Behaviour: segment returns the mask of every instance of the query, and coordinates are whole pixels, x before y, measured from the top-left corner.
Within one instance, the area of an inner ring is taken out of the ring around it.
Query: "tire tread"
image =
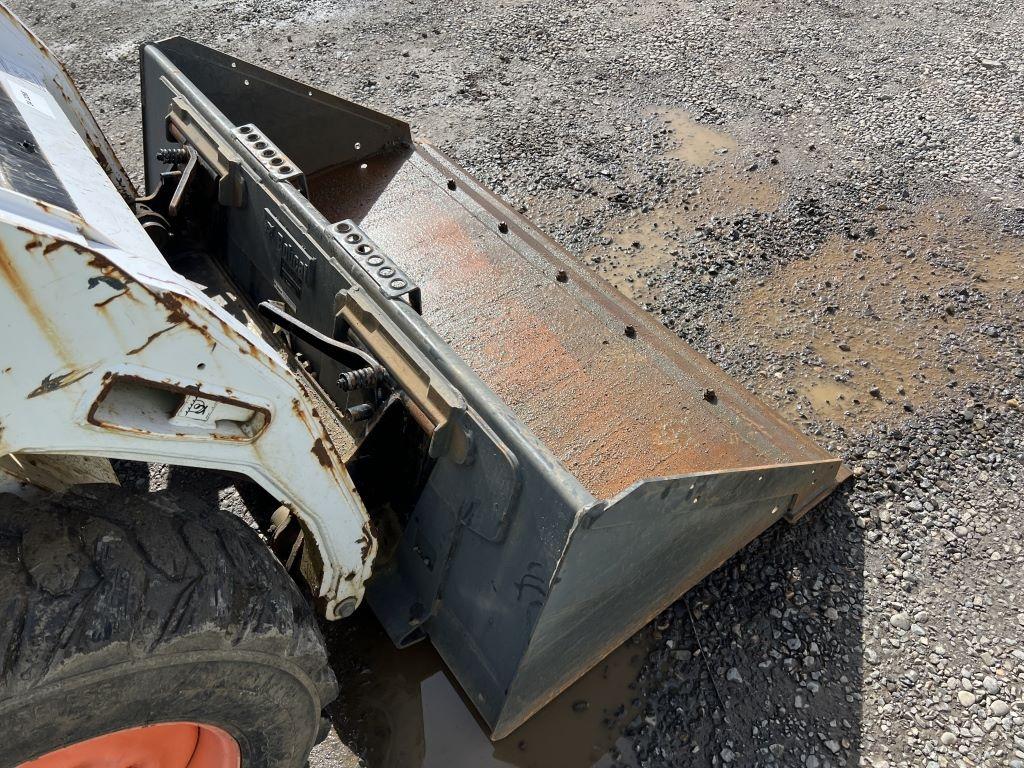
[[[6,496],[0,504],[0,704],[70,676],[143,657],[193,650],[239,650],[266,653],[289,659],[308,679],[324,707],[336,696],[337,688],[316,621],[297,587],[256,532],[231,514],[207,509],[180,491],[130,492],[115,486],[86,486],[31,504]]]

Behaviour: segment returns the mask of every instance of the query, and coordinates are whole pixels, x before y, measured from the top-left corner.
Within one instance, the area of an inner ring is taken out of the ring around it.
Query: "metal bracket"
[[[241,207],[245,199],[245,187],[243,178],[239,171],[239,157],[235,151],[216,138],[215,132],[203,118],[194,112],[183,98],[177,96],[171,100],[169,112],[166,119],[166,137],[184,145],[189,145],[194,148],[203,164],[208,168],[217,180],[218,204],[234,207]]]
[[[314,283],[317,263],[315,255],[311,256],[291,235],[269,209],[264,209],[264,223],[267,247],[277,260],[277,275],[287,288],[294,301],[300,298],[305,287]]]
[[[172,218],[177,216],[185,193],[194,176],[196,167],[198,162],[198,154],[193,147],[187,145],[183,148],[186,159],[182,171],[168,205],[168,213]]]
[[[387,256],[351,220],[344,220],[331,225],[330,232],[334,239],[345,251],[374,281],[386,297],[393,299],[408,295],[410,304],[417,313],[421,313],[421,296],[419,287]]]
[[[292,184],[308,199],[308,188],[304,172],[264,134],[254,124],[250,123],[235,127],[233,132],[240,142],[258,162],[265,167],[275,180]]]
[[[277,302],[263,301],[257,307],[261,315],[272,321],[278,326],[350,369],[356,371],[371,369],[379,379],[385,374],[381,365],[368,353],[354,346],[340,342],[325,335],[288,314]]]

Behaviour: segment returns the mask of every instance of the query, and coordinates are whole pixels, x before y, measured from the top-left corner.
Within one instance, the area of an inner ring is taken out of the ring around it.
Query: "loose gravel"
[[[179,33],[406,119],[680,335],[785,413],[854,468],[854,480],[797,525],[768,531],[644,630],[651,649],[636,684],[637,714],[607,764],[650,766],[1024,766],[1024,600],[1021,596],[1024,456],[1024,283],[1024,6],[990,0],[779,2],[720,1],[431,3],[390,0],[357,4],[280,0],[174,3],[161,0],[133,7],[94,0],[15,1],[15,8],[65,59],[119,152],[136,176],[140,168],[136,44]]]

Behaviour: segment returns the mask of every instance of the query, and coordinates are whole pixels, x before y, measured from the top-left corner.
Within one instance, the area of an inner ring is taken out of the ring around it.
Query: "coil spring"
[[[338,384],[343,391],[353,391],[363,389],[368,389],[374,387],[381,382],[386,374],[385,368],[378,366],[372,366],[348,371],[341,373],[338,379]]]
[[[188,151],[183,147],[166,147],[157,150],[156,155],[157,161],[168,164],[179,165],[188,161]]]

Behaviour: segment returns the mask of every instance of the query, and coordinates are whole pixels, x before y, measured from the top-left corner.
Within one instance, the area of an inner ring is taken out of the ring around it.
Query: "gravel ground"
[[[122,4],[85,0],[16,1],[13,6],[65,59],[129,169],[139,173],[136,43],[179,33],[404,118],[689,341],[853,466],[856,479],[798,525],[771,530],[667,611],[643,633],[651,648],[635,686],[638,715],[625,729],[609,765],[1024,766],[1024,599],[1021,595],[1024,451],[1024,286],[1020,278],[1024,252],[1024,11],[1019,4],[982,0],[778,2],[538,2],[530,0],[467,4],[382,0],[357,5],[283,1]]]

